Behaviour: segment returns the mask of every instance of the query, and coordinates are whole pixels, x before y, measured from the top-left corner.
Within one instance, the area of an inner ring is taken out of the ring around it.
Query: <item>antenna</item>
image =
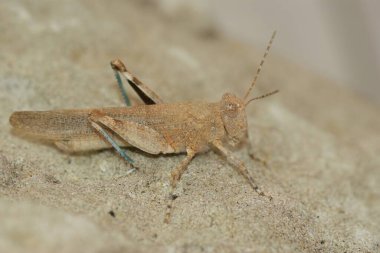
[[[245,95],[244,98],[244,100],[246,100],[254,86],[259,75],[261,71],[263,65],[265,61],[265,59],[268,54],[274,39],[276,35],[276,31],[274,31],[270,40],[267,46],[266,50],[258,68],[256,74],[252,83]]]
[[[279,90],[275,90],[275,91],[270,92],[261,96],[253,98],[249,100],[245,103],[245,107],[246,106],[252,101],[264,98],[275,94],[279,92]]]

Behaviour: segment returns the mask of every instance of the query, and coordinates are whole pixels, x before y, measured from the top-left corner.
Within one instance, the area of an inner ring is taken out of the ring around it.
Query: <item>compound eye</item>
[[[238,105],[235,103],[227,103],[225,107],[225,113],[226,113],[228,117],[233,118],[235,118],[237,116],[238,112]]]
[[[237,105],[232,103],[228,103],[230,104],[227,104],[227,108],[228,110],[235,111],[237,109]]]

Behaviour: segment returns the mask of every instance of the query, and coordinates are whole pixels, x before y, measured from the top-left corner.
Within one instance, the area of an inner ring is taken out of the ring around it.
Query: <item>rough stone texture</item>
[[[239,43],[224,39],[203,19],[185,11],[165,14],[151,1],[50,1],[1,1],[0,6],[0,139],[0,252],[175,252],[380,252],[380,145],[378,108],[359,97],[274,55],[270,55],[255,91],[256,95],[279,87],[281,94],[251,104],[247,111],[251,138],[256,156],[267,161],[267,167],[250,159],[244,146],[234,152],[243,160],[261,186],[274,197],[272,203],[256,195],[243,179],[215,153],[211,152],[195,157],[179,185],[171,225],[163,224],[166,200],[169,190],[169,173],[184,156],[150,156],[135,150],[128,152],[142,169],[136,173],[126,176],[129,166],[112,151],[106,151],[75,155],[62,153],[51,145],[13,134],[7,120],[12,111],[113,106],[122,105],[108,61],[116,57],[125,59],[129,68],[167,101],[198,100],[216,101],[227,91],[242,95],[248,87],[264,49],[252,50]],[[281,32],[275,43],[281,43]]]

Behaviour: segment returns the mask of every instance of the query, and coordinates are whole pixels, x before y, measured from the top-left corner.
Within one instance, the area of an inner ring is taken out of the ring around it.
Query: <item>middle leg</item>
[[[195,155],[195,151],[191,149],[187,149],[187,154],[186,156],[176,168],[176,169],[172,171],[171,176],[171,191],[169,197],[169,203],[168,203],[166,212],[164,220],[165,224],[170,222],[171,215],[171,211],[173,204],[174,199],[175,201],[174,191],[176,187],[176,186],[185,170],[186,170],[189,164]]]

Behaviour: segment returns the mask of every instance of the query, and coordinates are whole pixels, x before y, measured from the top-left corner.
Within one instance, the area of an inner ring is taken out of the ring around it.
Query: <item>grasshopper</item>
[[[41,111],[22,111],[14,112],[10,118],[10,123],[15,129],[30,135],[53,142],[59,149],[69,152],[78,152],[92,150],[98,150],[113,147],[133,168],[129,172],[135,171],[134,162],[125,152],[122,147],[132,146],[150,154],[157,154],[186,153],[186,156],[171,173],[171,191],[164,222],[169,222],[172,205],[175,198],[173,193],[178,182],[192,160],[197,153],[204,152],[212,148],[218,150],[237,171],[244,176],[253,189],[260,195],[270,197],[264,194],[259,188],[243,163],[239,160],[224,146],[225,141],[234,147],[248,137],[248,129],[245,108],[251,101],[263,98],[278,92],[277,90],[252,99],[247,99],[255,84],[275,36],[276,32],[274,32],[268,44],[253,81],[242,100],[231,93],[225,93],[220,101],[212,103],[200,102],[166,103],[150,88],[129,72],[121,60],[112,60],[111,65],[127,107]],[[123,85],[121,75],[125,78],[129,85],[133,88],[144,103],[132,106]]]

